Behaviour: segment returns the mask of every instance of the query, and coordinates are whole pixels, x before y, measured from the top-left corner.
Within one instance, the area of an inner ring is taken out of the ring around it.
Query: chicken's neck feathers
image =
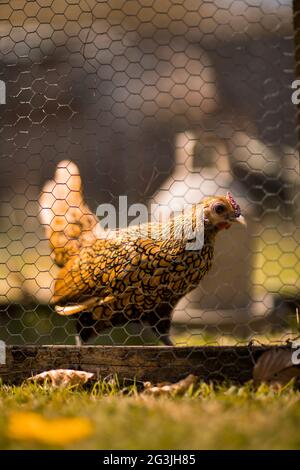
[[[202,204],[192,205],[192,208],[185,209],[179,214],[170,218],[164,222],[151,222],[115,230],[102,230],[100,233],[100,239],[117,239],[125,241],[137,239],[150,239],[162,243],[162,247],[169,247],[169,248],[186,245],[192,250],[194,245],[196,250],[200,250],[204,244],[213,244],[216,233],[216,230],[209,226],[204,216],[204,212]]]

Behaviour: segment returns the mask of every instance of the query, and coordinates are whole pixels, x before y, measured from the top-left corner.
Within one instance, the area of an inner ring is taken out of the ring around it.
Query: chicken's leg
[[[173,307],[169,303],[165,302],[160,304],[156,306],[155,310],[151,312],[147,315],[147,320],[151,327],[154,332],[161,342],[168,346],[174,346],[169,334],[171,325],[171,318]]]

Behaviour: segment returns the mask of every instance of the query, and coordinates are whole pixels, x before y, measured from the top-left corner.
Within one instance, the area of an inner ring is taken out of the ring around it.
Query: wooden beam
[[[6,365],[0,365],[0,376],[4,383],[19,384],[25,379],[35,374],[52,369],[65,368],[94,372],[97,378],[104,378],[112,374],[117,374],[120,379],[134,379],[142,381],[150,380],[155,383],[163,381],[169,381],[174,382],[183,378],[192,373],[207,381],[214,380],[222,381],[226,380],[235,381],[242,383],[252,378],[252,370],[254,364],[262,353],[275,347],[259,346],[208,346],[194,347],[138,346],[60,346],[8,346],[6,350]]]

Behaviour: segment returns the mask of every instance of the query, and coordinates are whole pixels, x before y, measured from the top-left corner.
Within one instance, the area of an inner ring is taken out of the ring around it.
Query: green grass
[[[53,390],[33,384],[28,384],[18,387],[0,386],[0,449],[74,448],[93,449],[264,449],[300,449],[300,392],[295,390],[292,384],[282,388],[272,388],[262,385],[256,391],[251,384],[241,387],[232,385],[222,386],[213,386],[202,383],[182,397],[172,398],[148,398],[140,396],[133,386],[127,395],[122,394],[115,386],[106,386],[102,383],[97,383],[92,390]],[[82,417],[91,422],[92,432],[88,438],[63,445],[40,444],[37,440],[13,439],[8,436],[9,419],[14,412],[34,412],[43,417],[50,420],[63,417]]]
[[[300,248],[297,239],[298,235],[294,226],[295,234],[291,235],[284,225],[279,225],[276,230],[272,228],[265,229],[262,236],[257,238],[253,253],[255,254],[253,262],[252,280],[254,289],[290,296],[299,295],[300,283]],[[291,226],[288,230],[292,231]]]

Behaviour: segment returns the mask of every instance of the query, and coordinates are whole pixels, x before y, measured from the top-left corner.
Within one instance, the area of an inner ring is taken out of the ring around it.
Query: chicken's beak
[[[242,215],[240,215],[233,220],[236,222],[237,222],[242,225],[246,228],[247,227],[247,223],[245,219]]]

